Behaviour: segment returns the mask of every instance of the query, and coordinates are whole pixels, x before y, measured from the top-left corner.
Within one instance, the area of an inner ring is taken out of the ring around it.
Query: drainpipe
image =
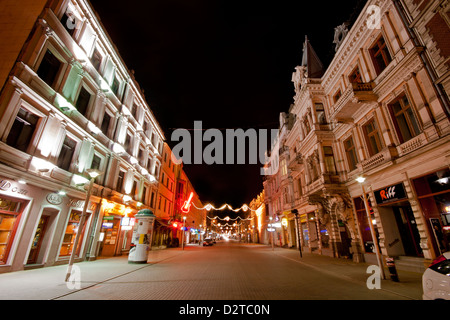
[[[443,89],[441,84],[435,83],[438,79],[436,74],[431,65],[426,55],[425,50],[424,50],[419,53],[419,55],[430,77],[439,99],[442,103],[444,107],[444,111],[447,117],[450,118],[450,103],[448,97],[445,93]],[[422,47],[413,29],[409,25],[405,10],[400,0],[393,0],[396,9],[399,14],[407,32],[413,42],[415,47]]]

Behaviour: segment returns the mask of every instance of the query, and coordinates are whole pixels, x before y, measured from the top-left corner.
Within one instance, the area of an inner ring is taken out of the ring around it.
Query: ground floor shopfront
[[[391,166],[380,172],[365,175],[366,179],[364,183],[368,199],[368,206],[370,213],[370,220],[374,227],[376,238],[383,256],[396,258],[409,257],[419,265],[426,266],[430,261],[446,251],[450,251],[450,186],[449,151],[443,146],[417,156]],[[357,227],[362,250],[366,261],[375,261],[375,248],[362,196],[361,186],[357,183],[353,183],[349,187],[357,218]]]
[[[34,183],[15,177],[8,176],[2,173],[0,177],[0,273],[21,270],[28,267],[48,266],[58,264],[67,263],[74,249],[78,257],[84,257],[92,244],[92,227],[99,205],[99,199],[93,196],[87,208],[87,217],[85,226],[80,230],[80,220],[84,205],[84,193],[76,191],[64,195],[57,193],[54,188],[46,188],[45,184]],[[74,248],[74,241],[78,232],[82,232],[78,246]]]
[[[105,199],[92,194],[86,212],[86,220],[80,231],[80,222],[84,207],[86,195],[86,191],[65,186],[63,194],[61,186],[35,176],[30,176],[23,178],[16,172],[0,167],[0,273],[15,271],[32,268],[43,267],[68,263],[70,257],[75,251],[75,262],[86,260],[94,260],[100,257],[109,257],[127,254],[132,246],[133,229],[135,224],[134,215],[141,209],[121,203],[117,200]],[[77,247],[74,249],[74,242],[78,232],[81,232]]]

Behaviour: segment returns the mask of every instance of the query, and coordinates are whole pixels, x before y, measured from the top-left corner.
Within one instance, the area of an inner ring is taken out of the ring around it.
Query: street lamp
[[[372,237],[374,244],[376,252],[376,255],[381,274],[383,279],[387,279],[385,277],[384,269],[382,261],[380,254],[380,251],[373,224],[371,219],[370,214],[367,197],[365,190],[363,182],[367,179],[361,176],[360,176],[356,178],[356,180],[361,186],[364,200],[364,204],[367,217],[371,232]]]
[[[270,224],[272,235],[272,249],[274,252],[274,230],[275,230],[272,222],[273,218],[272,216],[269,217],[270,223]]]
[[[292,210],[292,212],[293,213],[294,213],[296,221],[297,227],[297,234],[298,242],[299,246],[300,258],[302,258],[302,251],[301,246],[302,246],[301,242],[300,233],[299,214],[297,209]]]
[[[72,272],[72,267],[73,265],[78,244],[86,218],[86,214],[87,208],[89,204],[93,186],[94,180],[104,172],[94,169],[87,169],[86,171],[89,175],[91,177],[88,190],[86,196],[82,214],[80,220],[78,230],[74,242],[71,255],[70,257],[65,281],[68,282]]]
[[[184,250],[184,244],[185,228],[186,220],[186,216],[183,216],[183,221],[184,219],[183,225],[182,240],[182,250]]]

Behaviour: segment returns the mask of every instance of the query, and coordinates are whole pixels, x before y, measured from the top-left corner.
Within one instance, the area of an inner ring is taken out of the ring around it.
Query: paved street
[[[0,274],[0,299],[116,300],[305,300],[400,300],[421,299],[421,274],[405,272],[399,272],[401,282],[397,283],[387,280],[381,280],[381,289],[369,290],[365,284],[368,277],[366,264],[357,264],[347,260],[307,254],[301,259],[297,250],[277,248],[273,251],[269,246],[250,244],[242,244],[236,241],[218,243],[211,247],[203,247],[196,245],[188,245],[183,252],[180,248],[152,251],[149,256],[149,263],[143,265],[129,264],[126,257],[119,257],[88,262],[77,263],[81,271],[81,289],[68,289],[64,281],[64,277],[67,267],[63,265],[39,269]]]

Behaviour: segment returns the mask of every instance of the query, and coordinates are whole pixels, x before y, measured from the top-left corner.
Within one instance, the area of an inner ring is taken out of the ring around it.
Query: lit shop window
[[[69,220],[64,236],[62,245],[60,251],[60,256],[70,256],[72,252],[74,243],[77,233],[79,229],[79,225],[82,212],[73,210],[70,215]],[[78,245],[77,255],[79,255],[79,249],[81,246],[81,240],[83,237],[83,233],[80,238],[80,241]]]
[[[15,232],[20,219],[20,215],[23,206],[21,202],[19,202],[0,197],[0,264],[6,263],[11,246],[14,239]]]

